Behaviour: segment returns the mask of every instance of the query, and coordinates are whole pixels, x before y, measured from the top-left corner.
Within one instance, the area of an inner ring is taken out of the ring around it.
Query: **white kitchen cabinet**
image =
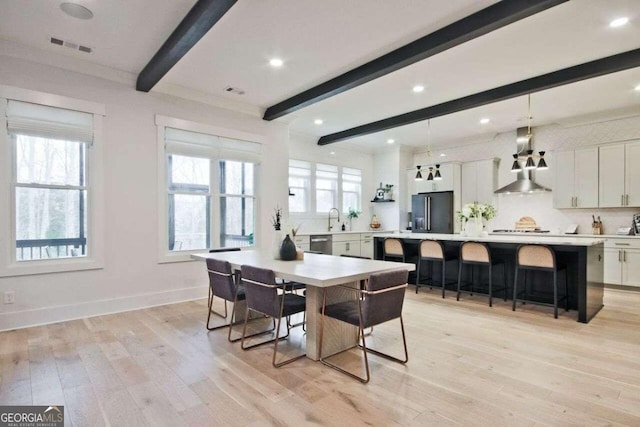
[[[461,204],[463,205],[476,202],[486,204],[494,204],[495,190],[497,189],[498,177],[498,159],[485,160],[463,163],[461,169]]]
[[[373,233],[362,233],[361,238],[360,255],[364,257],[368,257],[373,259],[374,255]]]
[[[610,239],[605,242],[604,279],[605,283],[620,285],[640,287],[640,241],[633,239]]]
[[[597,147],[578,150],[555,153],[555,183],[553,191],[554,195],[554,208],[597,208],[599,203],[599,178],[598,174],[599,164],[599,151]]]
[[[600,202],[600,207],[635,207],[640,206],[640,171],[636,164],[640,154],[640,141],[636,141],[623,144],[615,144],[600,146],[599,190]]]
[[[336,256],[345,255],[350,255],[359,256],[361,255],[360,246],[360,240],[356,241],[338,242],[333,242],[332,247],[332,255]]]
[[[306,235],[296,235],[293,240],[297,247],[298,247],[304,251],[309,251],[310,249],[310,236]]]

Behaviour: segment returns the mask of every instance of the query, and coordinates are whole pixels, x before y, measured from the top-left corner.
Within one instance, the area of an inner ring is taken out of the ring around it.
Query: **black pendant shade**
[[[435,174],[434,176],[434,180],[438,180],[436,181],[442,180],[442,177],[439,169],[440,165],[438,164],[436,164]]]
[[[521,167],[518,160],[518,154],[514,154],[513,156],[514,160],[511,170],[511,172],[512,172],[516,173],[521,171],[522,168]]]
[[[422,181],[423,179],[421,172],[421,167],[419,164],[417,167],[417,173],[415,177],[415,180],[418,181]]]

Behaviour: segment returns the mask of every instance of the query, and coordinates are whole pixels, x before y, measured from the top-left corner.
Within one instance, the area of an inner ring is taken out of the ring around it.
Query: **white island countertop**
[[[296,236],[301,236],[322,235],[329,235],[352,234],[359,234],[372,233],[376,234],[383,233],[392,233],[392,231],[386,230],[368,229],[370,230],[363,230],[343,231],[339,230],[335,231],[302,231],[297,233]]]
[[[425,239],[451,241],[474,241],[492,243],[534,244],[554,245],[575,246],[593,246],[605,243],[605,239],[601,238],[569,237],[547,236],[539,234],[534,235],[525,233],[516,235],[508,234],[492,234],[482,237],[470,237],[459,234],[412,233],[382,233],[374,235],[381,238],[390,237],[404,239],[415,239],[420,240]]]

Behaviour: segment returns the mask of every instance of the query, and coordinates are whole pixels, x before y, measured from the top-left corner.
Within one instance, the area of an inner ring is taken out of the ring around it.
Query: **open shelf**
[[[372,202],[370,203],[384,203],[395,202],[395,200],[385,199],[375,199],[370,201]]]

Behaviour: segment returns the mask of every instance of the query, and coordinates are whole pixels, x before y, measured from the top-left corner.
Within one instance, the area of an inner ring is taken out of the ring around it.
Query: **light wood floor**
[[[365,386],[307,358],[278,369],[271,367],[271,345],[244,352],[236,344],[227,343],[225,329],[208,333],[204,328],[205,301],[190,302],[15,331],[0,333],[0,405],[64,404],[68,425],[82,426],[97,425],[302,425],[315,424],[338,425],[640,425],[640,293],[606,290],[604,310],[588,325],[576,323],[574,311],[554,320],[548,307],[525,308],[513,313],[508,304],[499,300],[491,310],[483,297],[474,296],[457,303],[452,293],[443,301],[436,291],[421,290],[417,297],[409,287],[404,309],[410,359],[406,367],[371,355],[372,381]],[[399,324],[391,323],[375,328],[370,341],[391,351],[400,352]],[[341,357],[351,364],[356,353]]]

